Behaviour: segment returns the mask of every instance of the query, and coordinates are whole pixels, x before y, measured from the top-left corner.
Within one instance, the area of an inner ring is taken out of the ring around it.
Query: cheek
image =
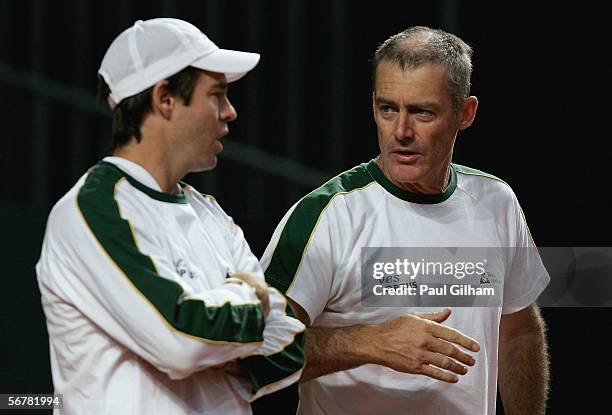
[[[380,143],[387,143],[391,140],[392,140],[393,135],[393,131],[392,126],[388,123],[382,122],[378,122],[377,125],[377,130],[378,138]]]
[[[382,152],[386,152],[391,146],[391,140],[389,135],[384,131],[379,130],[378,133],[378,143],[379,147]]]
[[[202,111],[200,121],[201,119],[200,126],[201,129],[207,132],[213,132],[216,130],[218,123],[218,116],[219,116],[217,108],[216,109],[213,105],[209,105]]]
[[[212,117],[216,117],[218,119],[219,115],[219,111],[220,107],[219,102],[219,98],[215,95],[214,95],[210,97],[209,102],[209,112]]]
[[[442,130],[439,134],[435,139],[431,140],[430,148],[431,148],[433,154],[439,158],[442,159],[446,158],[453,148],[454,144],[454,137],[448,134],[448,130]]]

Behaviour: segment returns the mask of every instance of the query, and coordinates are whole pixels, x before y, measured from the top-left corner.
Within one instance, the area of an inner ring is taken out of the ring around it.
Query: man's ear
[[[176,104],[176,100],[174,96],[170,94],[167,88],[168,82],[167,80],[163,80],[156,83],[152,91],[152,105],[153,113],[158,113],[166,119],[170,119],[173,109]]]
[[[459,130],[463,130],[471,126],[475,118],[477,110],[478,104],[478,100],[475,96],[471,96],[463,100],[462,106],[460,110],[460,117]]]

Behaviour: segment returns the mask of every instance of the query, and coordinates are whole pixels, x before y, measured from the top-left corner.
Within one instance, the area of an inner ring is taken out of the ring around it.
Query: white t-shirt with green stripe
[[[289,210],[277,228],[261,260],[267,281],[304,308],[313,326],[332,327],[379,323],[412,310],[404,307],[367,307],[361,303],[361,249],[365,247],[534,247],[523,213],[511,188],[499,179],[473,169],[452,164],[449,186],[439,195],[422,195],[405,191],[390,183],[373,159],[339,175],[304,197]],[[533,303],[549,282],[549,277],[535,249],[520,250],[504,264],[503,287],[503,307],[456,307],[446,324],[478,340],[482,350],[476,354],[476,365],[454,385],[422,376],[400,373],[382,366],[370,364],[320,377],[300,385],[300,414],[416,414],[420,415],[495,414],[496,397],[498,329],[502,313],[513,313]]]
[[[177,195],[162,193],[154,178],[140,166],[124,159],[110,156],[92,167],[53,208],[48,220],[41,256],[36,268],[49,335],[54,392],[64,395],[62,414],[190,414],[195,413],[228,414],[251,414],[250,400],[287,386],[299,378],[303,364],[302,338],[304,327],[299,321],[286,315],[286,300],[277,290],[270,289],[271,310],[265,322],[260,302],[251,287],[227,276],[237,272],[252,272],[264,278],[257,259],[252,253],[242,233],[211,196],[202,195],[184,183]],[[250,384],[226,373],[222,368],[225,362],[240,358],[240,366],[250,380]]]

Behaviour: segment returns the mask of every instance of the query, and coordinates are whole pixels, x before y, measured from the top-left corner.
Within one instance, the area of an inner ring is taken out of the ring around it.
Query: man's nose
[[[237,113],[235,109],[227,97],[224,100],[223,105],[220,112],[220,116],[221,120],[225,122],[229,122],[233,121],[237,119]]]
[[[405,111],[401,110],[398,115],[395,122],[394,131],[395,138],[399,140],[412,137],[414,132],[414,121],[410,115]]]

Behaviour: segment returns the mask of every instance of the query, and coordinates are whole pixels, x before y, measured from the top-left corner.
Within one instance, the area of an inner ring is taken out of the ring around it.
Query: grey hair
[[[427,64],[441,64],[447,69],[447,87],[452,99],[455,111],[459,110],[464,99],[468,97],[470,92],[470,81],[472,69],[472,64],[471,60],[473,52],[472,48],[457,36],[439,29],[434,29],[424,26],[414,26],[396,34],[387,39],[379,46],[374,54],[372,65],[372,81],[374,90],[376,86],[376,71],[379,64],[383,61],[395,63],[403,70],[414,69]]]

